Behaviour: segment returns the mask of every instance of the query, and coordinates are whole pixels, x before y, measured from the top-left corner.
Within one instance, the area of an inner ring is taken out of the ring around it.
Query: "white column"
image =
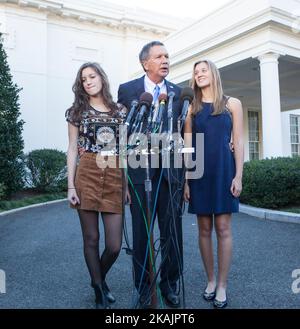
[[[278,59],[280,55],[275,53],[268,53],[258,57],[260,64],[261,92],[262,120],[263,151],[263,158],[278,157],[283,155],[282,142],[281,110],[280,97],[279,75],[278,66]]]

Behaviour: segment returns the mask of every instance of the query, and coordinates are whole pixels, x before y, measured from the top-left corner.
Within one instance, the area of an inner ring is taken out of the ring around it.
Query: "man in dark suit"
[[[157,216],[160,233],[161,257],[161,275],[160,288],[165,301],[170,307],[180,307],[180,301],[178,293],[178,281],[182,272],[182,202],[183,170],[175,167],[171,157],[170,169],[162,168],[161,157],[159,168],[150,168],[150,178],[152,182],[152,201],[151,210],[152,210],[158,186],[159,188],[156,209],[153,209]],[[179,98],[181,90],[179,87],[165,79],[169,72],[169,55],[164,45],[158,41],[154,41],[145,45],[139,55],[140,62],[146,74],[139,78],[120,85],[118,92],[118,102],[124,105],[129,109],[133,100],[139,100],[141,94],[146,91],[152,94],[154,98],[154,109],[158,105],[157,96],[162,93],[167,94],[172,91],[175,93],[172,110],[173,114],[173,132],[177,132],[177,120],[181,112],[182,104]],[[129,185],[131,200],[132,229],[133,233],[133,260],[136,289],[140,295],[141,304],[149,302],[149,264],[145,260],[148,238],[145,220],[139,201],[136,196],[137,193],[146,215],[146,197],[144,183],[147,171],[143,168],[132,169],[129,163],[128,168],[129,176],[133,184],[134,188]],[[168,128],[167,111],[164,111],[162,121],[162,132],[166,132]],[[159,186],[159,178],[163,169],[163,176]]]

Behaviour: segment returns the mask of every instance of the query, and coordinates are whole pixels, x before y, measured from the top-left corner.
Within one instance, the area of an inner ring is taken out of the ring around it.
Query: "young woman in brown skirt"
[[[94,289],[96,298],[96,308],[109,308],[109,303],[115,302],[115,298],[110,291],[105,280],[109,270],[118,257],[122,242],[123,215],[124,202],[127,195],[127,184],[124,184],[124,176],[123,171],[119,164],[118,147],[118,133],[119,125],[123,123],[126,115],[126,108],[118,104],[114,103],[110,92],[108,78],[98,63],[84,63],[79,70],[73,88],[75,99],[71,108],[66,111],[66,119],[68,123],[69,146],[67,155],[68,177],[68,199],[72,208],[77,209],[82,230],[85,260],[91,277],[91,284]],[[105,234],[105,248],[100,258],[99,255],[99,213],[101,213]],[[78,152],[79,154],[79,163],[77,164]]]

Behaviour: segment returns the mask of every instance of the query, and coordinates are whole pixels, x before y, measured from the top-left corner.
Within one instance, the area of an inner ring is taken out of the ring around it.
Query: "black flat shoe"
[[[108,304],[108,302],[106,296],[104,295],[102,286],[98,284],[93,285],[93,286],[95,293],[95,308],[98,309],[110,309],[110,307]]]
[[[209,293],[205,291],[204,291],[203,295],[202,295],[205,300],[208,301],[213,301],[215,298],[216,294],[216,290],[214,291],[210,293]]]
[[[227,299],[224,300],[226,301],[220,301],[215,298],[213,302],[214,307],[218,309],[222,309],[227,307]]]
[[[142,295],[143,296],[140,296],[138,304],[138,308],[143,309],[150,309],[152,308],[152,304],[149,296],[146,297]]]
[[[168,294],[164,295],[163,296],[165,302],[167,306],[171,307],[172,308],[176,308],[180,307],[180,297],[176,294],[173,292],[169,292]]]
[[[113,296],[108,287],[105,281],[103,281],[102,284],[103,292],[106,298],[109,303],[115,303],[116,301],[115,297]]]

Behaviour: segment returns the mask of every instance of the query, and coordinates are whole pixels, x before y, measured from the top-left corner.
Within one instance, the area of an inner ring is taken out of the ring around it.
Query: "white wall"
[[[25,152],[39,148],[57,148],[66,151],[67,143],[67,125],[64,118],[65,110],[71,105],[73,100],[72,85],[79,66],[86,61],[98,61],[104,68],[109,78],[113,95],[116,100],[118,85],[138,74],[142,74],[138,60],[138,54],[143,44],[154,39],[163,39],[163,34],[148,28],[122,27],[97,24],[89,21],[58,16],[45,11],[31,8],[0,4],[0,30],[5,36],[5,46],[14,81],[23,89],[20,95],[22,117],[25,121],[24,132]],[[192,44],[191,40],[198,41],[188,32],[198,30],[199,26],[207,21],[202,20],[179,33],[171,35],[165,42],[171,55],[171,64],[175,58],[176,65],[172,69],[170,79],[175,78],[175,82],[181,77],[185,75],[191,76],[192,65],[189,61],[195,61],[180,52],[184,44],[178,39],[183,38],[187,48]],[[282,112],[282,120],[283,142],[284,155],[289,156],[291,152],[290,141],[289,112]],[[248,133],[247,112],[245,108],[245,154],[247,160],[248,154]],[[213,14],[219,17],[235,3]],[[218,48],[219,56],[226,57],[226,52],[224,48]],[[268,1],[264,0],[261,4],[264,9]],[[249,43],[249,34],[244,41]],[[223,22],[222,24],[232,24],[232,22]],[[186,58],[180,63],[181,56]],[[216,49],[210,49],[210,55]],[[288,0],[290,4],[296,1]],[[235,10],[239,8],[234,6]]]
[[[53,148],[58,146],[64,149],[67,147],[67,136],[66,123],[64,119],[64,114],[67,108],[71,106],[73,99],[72,87],[79,67],[86,61],[98,62],[103,67],[109,78],[113,94],[115,94],[120,77],[119,72],[122,72],[122,62],[119,54],[122,47],[122,40],[119,35],[115,35],[104,30],[97,30],[90,24],[81,27],[75,24],[67,24],[62,21],[55,20],[48,22],[47,55],[48,76],[47,105],[47,140],[46,147]],[[53,132],[55,126],[55,135]]]
[[[27,148],[30,144],[30,149],[34,149],[46,144],[46,115],[47,93],[47,64],[45,60],[47,55],[47,22],[44,14],[39,14],[31,13],[25,16],[21,10],[10,11],[6,15],[6,16],[6,42],[3,44],[7,45],[6,50],[8,57],[8,62],[10,66],[14,82],[23,89],[20,94],[21,116],[25,122],[23,135]]]
[[[14,82],[24,89],[20,94],[21,117],[25,122],[23,134],[25,145],[24,152],[40,148],[56,148],[62,150],[66,150],[68,142],[67,137],[67,124],[64,117],[65,110],[72,105],[73,99],[72,87],[77,71],[81,64],[87,61],[97,61],[102,65],[110,80],[111,90],[115,100],[117,99],[117,92],[119,84],[129,79],[131,74],[139,68],[138,56],[141,46],[153,39],[162,38],[162,34],[150,30],[137,28],[102,25],[70,18],[61,17],[47,12],[25,7],[18,7],[14,5],[0,5],[0,27],[5,39],[4,44]]]

